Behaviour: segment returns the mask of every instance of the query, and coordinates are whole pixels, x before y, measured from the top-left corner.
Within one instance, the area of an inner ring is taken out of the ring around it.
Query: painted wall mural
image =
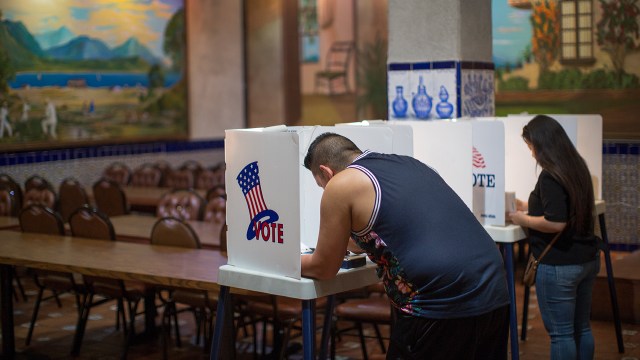
[[[600,113],[604,120],[604,137],[611,139],[640,139],[640,69],[640,0],[492,0],[493,18],[493,53],[496,70],[496,115],[500,116],[522,112],[555,114],[576,113]]]
[[[187,137],[187,106],[185,57],[186,45],[184,0],[115,1],[95,0],[71,0],[63,2],[28,0],[5,0],[0,11],[0,150],[45,147],[58,143],[85,142],[141,141],[154,139]]]

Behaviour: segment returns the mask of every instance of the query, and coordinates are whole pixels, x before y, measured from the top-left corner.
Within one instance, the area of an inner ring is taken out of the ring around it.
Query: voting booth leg
[[[522,319],[521,340],[526,340],[527,334],[528,311],[530,298],[530,287],[523,284],[524,288],[523,309],[522,315]],[[527,260],[531,253],[531,246],[527,253]]]
[[[608,283],[614,319],[614,323],[618,348],[619,353],[624,353],[624,344],[622,336],[621,323],[617,298],[617,293],[615,287],[615,281],[613,273],[608,240],[608,234],[607,236],[604,213],[598,215],[602,238],[604,242],[604,247],[603,252],[604,252]]]
[[[335,295],[331,295],[327,297],[327,302],[325,311],[325,315],[322,332],[321,341],[320,355],[319,359],[324,360],[327,358],[328,345],[329,337],[329,332],[332,327],[332,322],[333,310],[335,303]]]
[[[227,359],[235,358],[235,345],[234,341],[232,302],[231,304],[230,289],[228,286],[221,286],[218,301],[216,316],[216,321],[211,345],[210,360],[216,360],[221,358],[220,352],[224,355],[222,358]],[[229,341],[223,341],[223,338]]]
[[[510,298],[510,326],[511,358],[515,360],[519,359],[519,352],[517,328],[517,312],[515,292],[513,253],[513,243],[504,243],[503,246],[504,260],[506,268],[508,285],[508,290]]]
[[[2,359],[13,359],[15,355],[15,343],[14,330],[12,293],[13,289],[12,284],[12,279],[11,266],[4,264],[0,266],[0,290],[2,333]]]
[[[309,299],[307,300],[302,300],[302,305],[303,311],[302,315],[303,327],[303,359],[308,360],[314,359],[315,355],[315,299]]]

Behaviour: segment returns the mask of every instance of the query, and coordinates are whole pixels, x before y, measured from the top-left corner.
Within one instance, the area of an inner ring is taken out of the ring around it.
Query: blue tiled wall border
[[[155,153],[170,153],[209,150],[224,149],[224,139],[217,140],[177,141],[157,141],[145,143],[111,144],[105,144],[94,146],[83,146],[42,150],[34,150],[7,152],[0,153],[0,167],[16,165],[32,164],[53,161],[59,161],[80,159],[101,157],[135,155]]]
[[[400,71],[423,70],[448,69],[455,69],[456,73],[456,93],[457,97],[456,112],[456,117],[461,117],[461,70],[495,70],[495,65],[491,62],[461,61],[449,60],[451,61],[418,62],[414,63],[389,63],[387,67],[388,71]]]

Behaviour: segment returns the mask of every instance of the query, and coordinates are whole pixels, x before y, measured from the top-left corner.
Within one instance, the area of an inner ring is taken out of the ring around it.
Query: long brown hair
[[[593,187],[590,173],[585,161],[580,155],[562,127],[555,119],[545,115],[537,115],[523,129],[522,138],[532,146],[537,163],[562,185],[568,194],[570,204],[568,225],[575,230],[577,235],[587,236],[593,234],[594,221],[593,217],[594,203]]]

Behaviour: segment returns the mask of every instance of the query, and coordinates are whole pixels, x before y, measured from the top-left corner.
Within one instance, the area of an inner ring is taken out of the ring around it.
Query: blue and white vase
[[[403,94],[403,86],[396,86],[396,97],[392,103],[392,107],[395,118],[405,118],[408,108],[408,102],[404,99]]]
[[[425,85],[423,83],[423,78],[421,75],[419,78],[418,93],[413,96],[412,102],[412,106],[415,114],[417,118],[422,119],[428,119],[432,106],[432,98],[427,94]]]
[[[445,87],[441,85],[439,95],[440,101],[436,107],[436,111],[438,115],[441,119],[446,119],[450,118],[453,112],[453,105],[448,102],[449,95]]]

